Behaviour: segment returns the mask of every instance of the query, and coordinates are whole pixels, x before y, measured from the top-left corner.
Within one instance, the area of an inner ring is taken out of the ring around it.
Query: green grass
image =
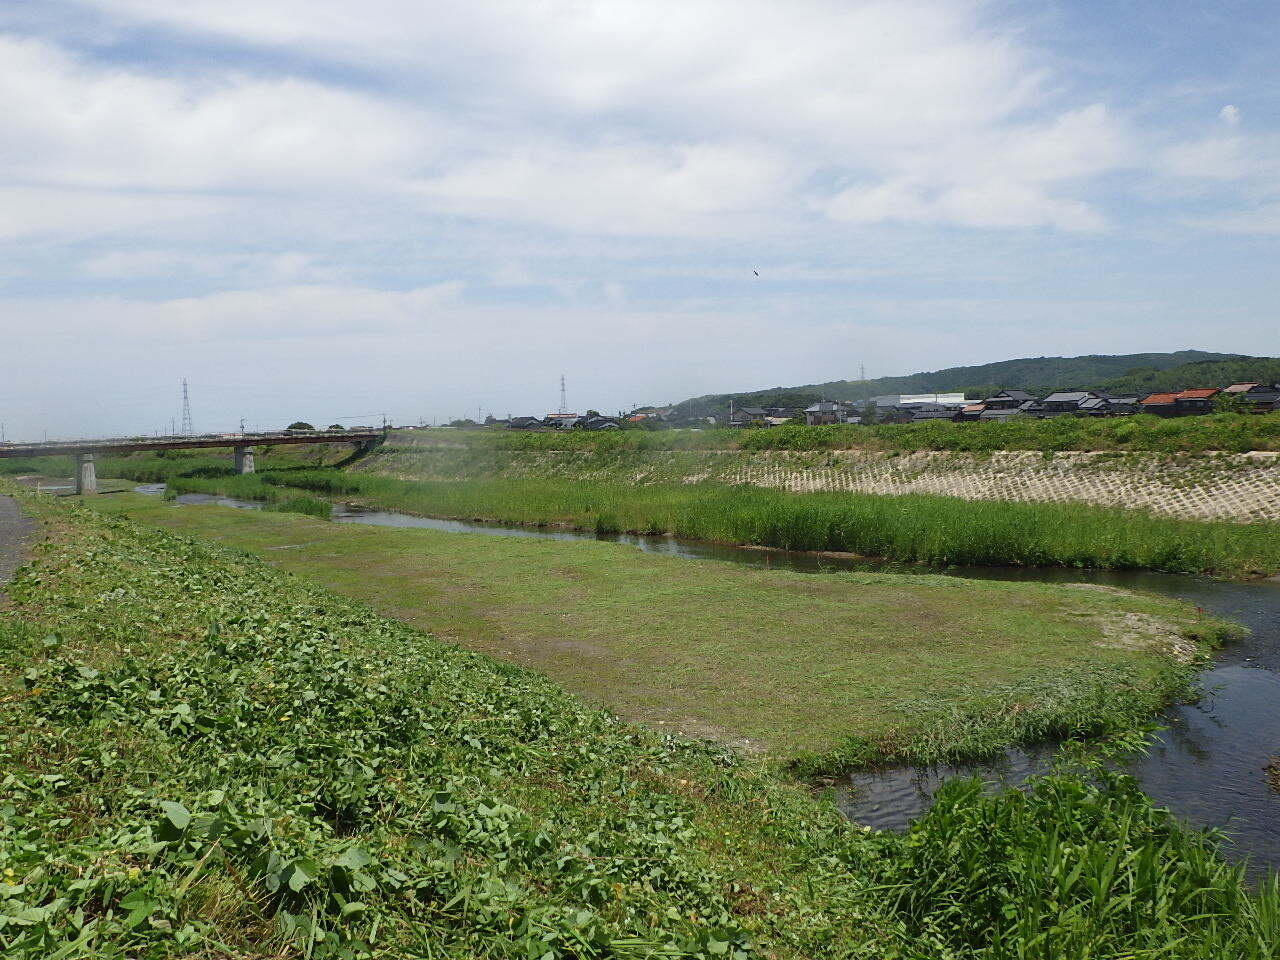
[[[1051,419],[1016,418],[1003,422],[979,422],[923,421],[919,423],[870,425],[792,426],[750,431],[740,437],[737,447],[750,450],[792,450],[859,449],[895,451],[927,450],[985,452],[1008,450],[1067,451],[1121,451],[1155,453],[1189,453],[1271,451],[1280,450],[1280,415],[1217,414],[1167,419],[1144,415],[1109,418],[1058,417]]]
[[[625,484],[616,482],[523,480],[419,481],[358,472],[292,470],[189,483],[183,487],[249,498],[276,499],[298,489],[394,510],[439,517],[481,518],[516,524],[558,524],[580,528],[677,535],[682,538],[800,550],[846,552],[907,563],[1132,569],[1242,577],[1280,572],[1280,528],[1274,523],[1241,524],[1160,518],[1140,511],[1069,504],[974,501],[925,494],[892,496],[849,493],[792,493],[755,487],[708,484]]]
[[[31,494],[20,494],[51,537],[9,587],[14,602],[0,611],[0,953],[15,960],[160,960],[170,958],[586,958],[1028,960],[1274,959],[1280,942],[1280,887],[1269,879],[1254,893],[1207,839],[1186,831],[1121,777],[1098,768],[1061,772],[988,799],[961,783],[904,836],[862,831],[796,786],[725,751],[660,736],[588,707],[535,674],[455,648],[237,553]],[[312,535],[333,530],[302,517],[257,515]],[[169,508],[173,514],[222,515],[213,508]]]
[[[1170,453],[1280,451],[1280,415],[1216,414],[1168,419],[1145,415],[1108,418],[1059,417],[1045,420],[1018,417],[1006,422],[971,422],[931,421],[903,424],[804,426],[793,425],[764,429],[647,430],[631,429],[607,432],[472,430],[428,430],[394,435],[400,444],[430,444],[524,451],[587,450],[605,452],[631,450],[695,450],[716,449],[785,450],[863,449],[885,451],[945,450],[983,452],[1006,450],[1064,451],[1120,451]]]
[[[627,546],[324,523],[284,515],[204,506],[175,507],[143,496],[112,496],[94,506],[241,548],[440,637],[544,672],[574,692],[634,720],[788,759],[807,772],[830,772],[855,763],[891,759],[936,760],[994,754],[1014,742],[1132,729],[1184,689],[1193,667],[1169,656],[1177,636],[1212,642],[1225,627],[1177,602],[1105,590],[885,574],[808,575],[646,554]]]
[[[273,504],[270,509],[277,512],[302,514],[325,520],[330,518],[332,511],[332,505],[329,501],[307,496],[293,496],[279,501]]]

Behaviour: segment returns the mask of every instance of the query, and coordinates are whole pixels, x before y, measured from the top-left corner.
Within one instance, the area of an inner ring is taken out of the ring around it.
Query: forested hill
[[[1056,390],[1104,390],[1116,394],[1143,393],[1203,386],[1221,386],[1240,380],[1280,381],[1280,359],[1189,350],[1167,353],[1026,358],[892,377],[839,381],[699,397],[678,403],[677,411],[688,416],[723,415],[731,399],[738,406],[804,406],[822,399],[861,402],[878,395],[944,392],[963,392],[976,399],[1002,389],[1023,389],[1040,396]]]

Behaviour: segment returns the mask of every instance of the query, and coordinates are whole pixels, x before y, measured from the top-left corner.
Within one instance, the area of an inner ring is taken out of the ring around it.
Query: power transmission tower
[[[185,377],[182,382],[183,409],[182,414],[182,435],[193,435],[194,432],[189,400],[188,384]]]
[[[560,378],[560,399],[559,414],[568,414],[565,376],[562,374]]]

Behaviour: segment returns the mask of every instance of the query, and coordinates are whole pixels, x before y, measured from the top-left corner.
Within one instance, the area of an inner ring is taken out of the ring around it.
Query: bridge
[[[137,452],[180,449],[220,448],[232,447],[235,470],[242,474],[254,473],[254,448],[290,444],[351,443],[363,450],[370,449],[385,440],[386,431],[382,429],[356,429],[341,431],[314,431],[292,430],[268,433],[242,433],[190,436],[145,437],[43,442],[39,443],[0,443],[0,458],[73,456],[76,462],[75,483],[77,494],[92,494],[97,492],[95,461],[99,454],[125,454]]]

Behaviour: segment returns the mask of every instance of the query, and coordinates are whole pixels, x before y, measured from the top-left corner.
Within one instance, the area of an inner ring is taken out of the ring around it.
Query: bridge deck
[[[186,449],[270,446],[288,444],[343,443],[368,443],[383,439],[386,433],[382,430],[352,431],[288,431],[273,433],[162,437],[148,438],[119,438],[19,444],[0,444],[0,458],[109,453],[123,453],[175,449]]]

